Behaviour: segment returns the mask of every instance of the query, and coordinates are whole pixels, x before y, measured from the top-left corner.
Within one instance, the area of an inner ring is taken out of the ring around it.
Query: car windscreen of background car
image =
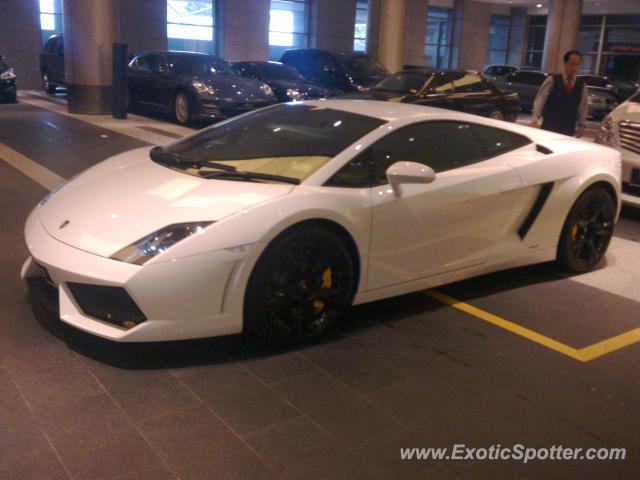
[[[372,58],[367,56],[354,56],[354,57],[343,60],[346,69],[358,75],[366,76],[371,75],[381,75],[389,73],[382,65]]]
[[[408,94],[416,94],[421,90],[427,78],[430,78],[424,74],[414,73],[398,73],[390,76],[380,82],[373,87],[374,90],[378,90],[390,92],[394,92]]]
[[[319,106],[288,104],[265,109],[209,128],[194,136],[178,142],[166,148],[166,152],[198,163],[199,168],[186,168],[185,172],[200,176],[208,169],[207,162],[221,163],[235,168],[239,172],[250,172],[294,178],[302,181],[331,159],[350,145],[385,122],[379,119]]]
[[[212,57],[202,56],[185,56],[175,56],[168,58],[172,72],[179,75],[210,75],[214,74],[233,75],[237,74],[223,62]]]
[[[277,80],[281,80],[304,81],[304,79],[294,68],[283,65],[277,65],[267,64],[265,65],[256,65],[255,69],[260,77]]]

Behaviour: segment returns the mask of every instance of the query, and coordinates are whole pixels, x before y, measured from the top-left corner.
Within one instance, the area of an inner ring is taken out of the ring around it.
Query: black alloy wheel
[[[609,194],[604,188],[596,186],[587,190],[580,196],[571,209],[563,227],[557,252],[557,262],[564,271],[575,273],[583,273],[592,270],[602,259],[607,249],[613,234],[616,210],[613,202]]]
[[[286,232],[271,243],[259,259],[248,282],[244,306],[245,332],[260,335],[279,345],[304,344],[319,337],[338,321],[351,302],[355,288],[355,272],[353,260],[347,247],[341,238],[330,230],[321,226],[304,226]]]
[[[191,103],[189,97],[185,91],[179,91],[174,100],[174,111],[175,117],[178,123],[182,125],[188,125],[191,119]]]

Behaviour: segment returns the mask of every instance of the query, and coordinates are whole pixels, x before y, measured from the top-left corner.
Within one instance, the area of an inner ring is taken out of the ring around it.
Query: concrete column
[[[366,52],[371,56],[378,59],[378,50],[380,26],[381,0],[369,0],[368,7],[367,33],[366,44]]]
[[[510,28],[508,44],[507,61],[508,64],[517,65],[523,65],[526,53],[527,23],[527,7],[512,7],[510,11]]]
[[[269,18],[270,2],[266,0],[225,0],[222,6],[224,22],[223,39],[223,57],[228,61],[253,60],[267,60],[269,55]]]
[[[425,65],[425,57],[424,50],[427,24],[428,0],[407,0],[407,7],[406,28],[405,45],[405,64],[423,66]]]
[[[336,51],[344,51],[349,52],[353,50],[354,32],[356,8],[356,0],[323,0],[317,2],[317,7],[314,12],[314,18],[312,18],[315,46],[318,48]]]
[[[542,65],[543,70],[549,72],[561,72],[563,69],[563,56],[566,51],[575,48],[577,44],[580,23],[582,12],[582,0],[551,0],[549,5],[547,25]]]
[[[119,13],[118,17],[119,29],[119,41],[128,45],[128,53],[132,54],[142,50],[165,50],[167,46],[167,0],[119,0]]]
[[[67,85],[67,93],[68,109],[70,113],[103,114],[111,114],[112,74],[112,44],[117,41],[117,14],[118,0],[64,0],[64,28],[65,78]]]
[[[481,70],[485,67],[490,24],[491,4],[470,0],[455,0],[454,7],[454,26],[452,64],[453,68]]]
[[[39,54],[42,47],[38,0],[1,0],[0,5],[1,10],[0,17],[0,54],[4,56],[8,64],[15,69],[19,89],[31,89],[40,87]]]
[[[378,59],[386,68],[392,72],[401,70],[404,64],[405,40],[407,5],[407,0],[381,0],[381,6],[380,23],[378,47]]]

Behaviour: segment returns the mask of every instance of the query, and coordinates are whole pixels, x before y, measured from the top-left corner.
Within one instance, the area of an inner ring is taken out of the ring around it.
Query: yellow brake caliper
[[[330,267],[325,269],[322,275],[322,289],[330,289],[332,286],[332,271]],[[313,309],[315,315],[321,312],[325,306],[325,302],[319,299],[313,299]]]
[[[579,227],[577,226],[579,225],[575,224],[572,229],[571,234],[572,237],[575,238],[577,236]]]

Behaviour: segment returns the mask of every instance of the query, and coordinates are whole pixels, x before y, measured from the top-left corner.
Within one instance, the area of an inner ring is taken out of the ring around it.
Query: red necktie
[[[568,93],[570,93],[573,87],[573,84],[571,79],[569,78],[567,78],[565,85],[565,91]]]

